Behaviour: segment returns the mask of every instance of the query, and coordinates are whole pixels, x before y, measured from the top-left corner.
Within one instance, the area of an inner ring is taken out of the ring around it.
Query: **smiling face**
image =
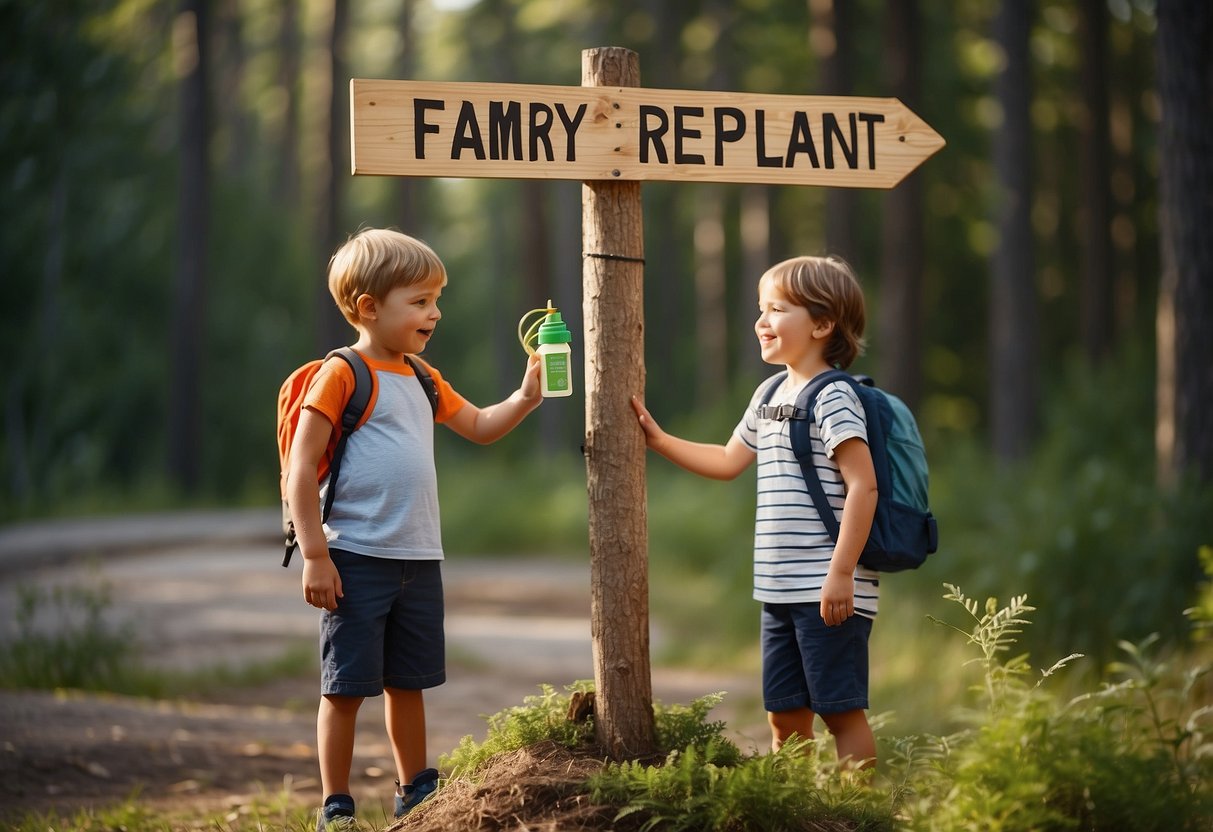
[[[438,275],[421,282],[392,288],[380,301],[364,294],[357,300],[361,327],[369,338],[369,348],[381,358],[397,358],[406,353],[417,354],[424,350],[442,316],[437,304],[446,282],[445,275]]]
[[[759,285],[759,316],[755,324],[762,358],[765,363],[786,365],[791,368],[814,372],[826,366],[822,357],[825,342],[833,328],[832,323],[815,321],[807,308],[793,303],[776,281],[765,275]]]

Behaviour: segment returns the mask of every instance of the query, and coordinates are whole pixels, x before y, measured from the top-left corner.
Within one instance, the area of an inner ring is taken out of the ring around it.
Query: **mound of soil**
[[[585,782],[603,767],[603,759],[590,751],[571,751],[553,742],[542,742],[523,749],[496,757],[479,773],[477,781],[455,780],[444,786],[421,808],[388,828],[388,832],[442,832],[458,829],[485,832],[524,829],[530,832],[564,832],[568,830],[623,830],[631,827],[614,822],[617,808],[592,805],[586,792]]]

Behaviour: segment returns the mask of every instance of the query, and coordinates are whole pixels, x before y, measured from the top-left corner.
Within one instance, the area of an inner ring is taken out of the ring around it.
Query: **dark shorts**
[[[385,687],[413,690],[434,687],[445,682],[444,609],[440,560],[391,560],[331,550],[330,554],[340,574],[343,594],[335,611],[322,613],[320,632],[322,694],[365,697],[381,695]]]
[[[769,713],[805,708],[820,714],[831,714],[868,708],[868,642],[873,620],[855,614],[839,627],[827,627],[821,617],[819,603],[814,602],[791,604],[763,604],[761,638],[763,660],[763,686],[764,706]]]

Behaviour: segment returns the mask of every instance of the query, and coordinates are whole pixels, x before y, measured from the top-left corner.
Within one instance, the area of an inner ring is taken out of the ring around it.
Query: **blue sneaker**
[[[355,803],[352,797],[346,794],[333,794],[326,799],[323,806],[318,813],[316,832],[335,832],[347,830],[352,830],[356,828],[355,812]]]
[[[399,819],[434,794],[438,786],[439,775],[438,771],[432,768],[427,768],[415,776],[411,784],[403,786],[396,780],[395,811],[395,817]]]

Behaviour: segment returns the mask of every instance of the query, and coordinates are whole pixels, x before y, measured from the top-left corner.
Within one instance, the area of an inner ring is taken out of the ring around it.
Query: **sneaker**
[[[329,796],[325,801],[323,807],[319,810],[317,820],[316,832],[342,832],[356,828],[354,799],[349,795],[343,794],[335,794]]]
[[[400,782],[396,780],[395,817],[399,819],[434,794],[438,786],[439,775],[438,771],[432,768],[428,768],[416,775],[411,784],[401,786]]]

